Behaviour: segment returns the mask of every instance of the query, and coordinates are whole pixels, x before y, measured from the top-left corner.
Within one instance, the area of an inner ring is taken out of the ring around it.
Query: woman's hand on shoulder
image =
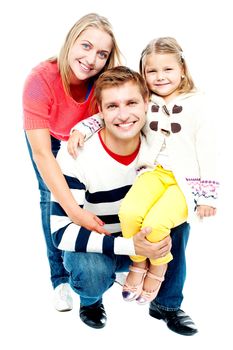
[[[77,158],[78,152],[78,147],[83,147],[84,143],[84,135],[80,132],[77,130],[73,130],[73,131],[71,134],[67,143],[67,148],[70,155],[75,159]]]

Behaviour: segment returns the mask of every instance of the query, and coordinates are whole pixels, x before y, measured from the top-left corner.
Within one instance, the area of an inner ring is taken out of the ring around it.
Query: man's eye
[[[116,105],[112,104],[112,105],[107,106],[107,109],[112,109],[116,108]]]

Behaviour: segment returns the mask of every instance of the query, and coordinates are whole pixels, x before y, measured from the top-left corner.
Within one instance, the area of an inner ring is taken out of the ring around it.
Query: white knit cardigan
[[[165,142],[170,164],[177,181],[185,196],[189,209],[189,214],[193,213],[197,205],[208,205],[216,208],[217,192],[219,185],[217,177],[217,155],[216,150],[215,127],[213,126],[214,116],[214,101],[208,101],[204,94],[200,92],[192,92],[194,93],[182,94],[166,104],[162,98],[155,95],[151,95],[151,101],[148,108],[147,121],[143,131],[145,138],[142,138],[142,144],[140,150],[138,164],[138,173],[152,170],[156,165],[156,160],[163,144]]]

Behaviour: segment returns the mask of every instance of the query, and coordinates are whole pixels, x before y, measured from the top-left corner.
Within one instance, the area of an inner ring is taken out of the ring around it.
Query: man
[[[101,235],[74,224],[68,217],[57,202],[53,201],[51,223],[54,245],[64,251],[64,264],[70,275],[70,284],[72,288],[80,297],[80,318],[87,325],[94,328],[101,328],[105,326],[107,318],[102,301],[102,296],[114,283],[116,272],[128,271],[130,263],[129,255],[142,255],[155,258],[165,255],[169,250],[169,237],[158,243],[150,243],[145,238],[150,229],[146,228],[129,240],[120,236],[120,228],[118,216],[119,205],[132,184],[136,176],[135,170],[141,139],[140,131],[145,122],[148,98],[148,92],[143,78],[137,73],[125,67],[116,67],[105,72],[100,76],[96,84],[95,94],[101,116],[104,120],[106,126],[91,137],[85,144],[84,148],[79,150],[79,155],[75,161],[64,148],[59,152],[57,159],[66,178],[68,184],[77,202],[86,209],[96,214],[105,224],[106,229],[112,235]],[[170,329],[179,334],[188,335],[196,334],[197,330],[192,320],[180,308],[183,297],[182,290],[185,278],[185,248],[189,233],[189,227],[186,223],[172,230],[172,252],[174,259],[169,265],[165,280],[156,299],[150,305],[149,314],[153,317],[164,320]]]

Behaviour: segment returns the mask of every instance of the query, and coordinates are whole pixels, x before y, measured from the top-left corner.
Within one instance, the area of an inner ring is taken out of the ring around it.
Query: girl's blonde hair
[[[68,56],[71,49],[82,32],[89,28],[96,28],[101,30],[107,33],[111,36],[112,40],[112,49],[107,61],[103,69],[95,78],[96,79],[102,72],[119,64],[121,64],[121,53],[116,41],[113,31],[112,27],[108,19],[95,13],[91,13],[84,16],[77,21],[70,30],[67,35],[64,43],[60,51],[58,58],[54,58],[50,59],[53,61],[57,60],[60,73],[64,88],[64,89],[70,96],[70,76],[71,70],[70,66],[68,62]]]
[[[181,47],[176,40],[172,37],[160,37],[149,42],[145,49],[142,51],[139,65],[140,72],[145,79],[145,71],[146,57],[152,53],[159,54],[175,54],[178,62],[183,68],[183,74],[180,85],[178,88],[179,93],[186,93],[195,90],[195,86],[192,78],[189,72],[185,58]]]

